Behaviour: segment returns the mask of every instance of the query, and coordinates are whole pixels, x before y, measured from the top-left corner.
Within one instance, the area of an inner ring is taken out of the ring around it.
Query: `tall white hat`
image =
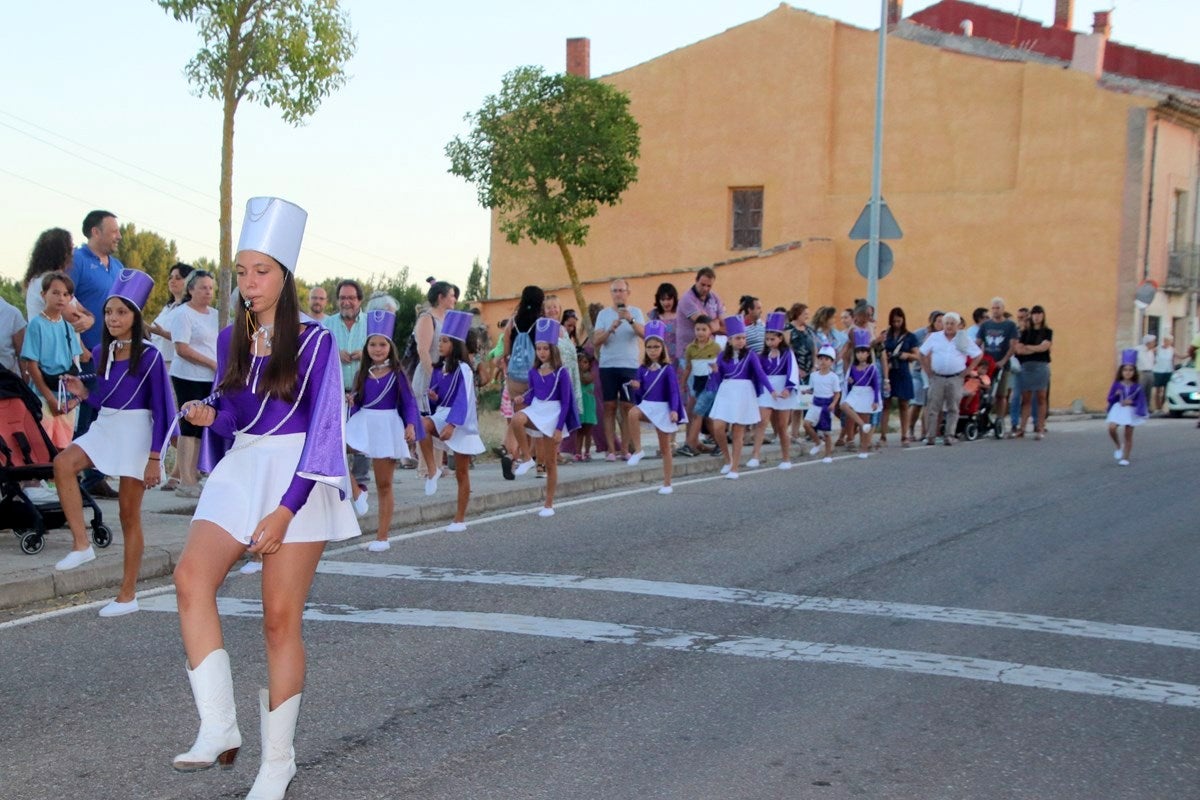
[[[255,197],[248,199],[237,251],[250,250],[261,252],[270,256],[291,272],[295,271],[308,213],[298,206],[280,198],[268,197]]]

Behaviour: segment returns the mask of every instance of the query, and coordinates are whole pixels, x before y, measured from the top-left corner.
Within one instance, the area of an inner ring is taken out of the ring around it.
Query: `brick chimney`
[[[1110,38],[1111,30],[1110,11],[1098,11],[1094,13],[1093,33],[1101,35],[1106,40]]]
[[[1055,17],[1053,27],[1068,30],[1072,28],[1073,22],[1074,0],[1056,0],[1055,5]]]
[[[566,42],[566,70],[567,74],[579,76],[585,78],[590,78],[590,40],[586,38],[569,38]]]
[[[890,30],[900,23],[903,17],[903,0],[888,0],[887,7],[887,25]]]
[[[1099,32],[1089,34],[1076,32],[1070,68],[1084,72],[1097,80],[1102,76],[1107,40],[1107,35]]]

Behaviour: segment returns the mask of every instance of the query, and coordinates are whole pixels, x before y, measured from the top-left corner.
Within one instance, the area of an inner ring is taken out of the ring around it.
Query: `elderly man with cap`
[[[145,330],[141,312],[155,284],[147,273],[130,269],[120,270],[102,307],[106,327],[101,340],[92,350],[92,361],[98,374],[90,389],[75,375],[63,375],[59,388],[65,403],[68,396],[82,400],[98,412],[95,423],[54,459],[55,484],[62,509],[74,540],[73,551],[55,565],[58,570],[70,570],[96,558],[87,538],[82,502],[77,476],[91,465],[119,479],[120,517],[124,548],[123,580],[116,599],[99,610],[102,617],[119,616],[137,611],[136,586],[144,548],[141,521],[141,505],[144,492],[159,482],[161,473],[160,454],[168,439],[168,429],[176,414],[165,363],[160,352],[144,340]]]
[[[935,444],[938,415],[945,411],[944,443],[948,446],[953,445],[959,414],[959,408],[963,393],[963,379],[967,373],[974,371],[984,354],[977,344],[966,337],[958,335],[962,319],[957,313],[949,312],[942,316],[943,331],[930,333],[918,350],[920,359],[929,381],[925,411],[925,431],[927,444]]]
[[[295,272],[307,216],[304,210],[280,198],[256,197],[248,201],[235,262],[240,302],[231,326],[221,332],[218,343],[218,393],[186,407],[187,421],[206,428],[200,466],[210,469],[174,576],[187,675],[201,721],[193,747],[174,758],[174,769],[188,773],[215,765],[232,766],[241,745],[230,666],[215,596],[230,568],[248,552],[262,555],[262,606],[268,688],[258,692],[262,757],[250,798],[282,798],[297,770],[293,742],[304,688],[305,660],[301,623],[306,599],[326,543],[358,536],[361,531],[350,503],[343,426],[345,404],[337,344],[330,330],[301,315]]]

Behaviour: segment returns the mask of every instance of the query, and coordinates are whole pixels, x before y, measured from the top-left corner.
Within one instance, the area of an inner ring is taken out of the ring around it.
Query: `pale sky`
[[[467,129],[462,117],[499,89],[501,76],[514,67],[533,63],[555,73],[564,70],[566,38],[589,36],[593,77],[619,71],[764,15],[779,5],[771,0],[529,0],[418,3],[411,0],[342,0],[359,39],[348,82],[300,129],[285,125],[273,110],[244,102],[237,115],[234,174],[234,237],[247,196],[272,193],[296,202],[311,214],[298,274],[312,281],[332,276],[367,278],[409,266],[412,279],[433,275],[464,285],[473,259],[488,262],[488,214],[477,206],[475,188],[447,172],[444,144]],[[35,238],[46,227],[65,227],[81,242],[80,221],[91,208],[107,208],[126,221],[175,240],[183,260],[217,256],[220,105],[192,94],[181,70],[200,45],[194,26],[174,21],[151,0],[121,0],[106,4],[73,0],[12,4],[5,11],[7,38],[0,55],[4,79],[0,100],[0,187],[7,211],[0,220],[0,275],[22,276]],[[1124,0],[1113,14],[1113,40],[1199,62],[1200,4],[1192,0]],[[874,0],[794,0],[794,6],[877,30],[880,4]],[[987,5],[1050,23],[1055,0],[987,0]],[[1113,8],[1114,1],[1076,0],[1075,29],[1089,30],[1093,11]],[[934,0],[908,0],[906,15],[932,4]]]

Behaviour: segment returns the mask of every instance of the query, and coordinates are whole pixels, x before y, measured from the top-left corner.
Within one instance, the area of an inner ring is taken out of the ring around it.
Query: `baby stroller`
[[[994,358],[985,354],[977,366],[978,377],[968,375],[964,379],[964,388],[956,434],[967,441],[973,441],[990,432],[998,439],[1002,437],[1002,423],[993,413],[998,372]]]
[[[0,530],[12,530],[20,540],[21,551],[34,555],[43,549],[45,535],[48,530],[65,527],[65,517],[56,496],[43,498],[38,496],[46,490],[24,489],[22,482],[54,479],[52,461],[57,451],[40,424],[41,403],[20,377],[0,366]],[[107,547],[112,541],[112,532],[103,522],[101,510],[93,498],[81,487],[83,504],[93,511],[91,540],[99,548]]]

